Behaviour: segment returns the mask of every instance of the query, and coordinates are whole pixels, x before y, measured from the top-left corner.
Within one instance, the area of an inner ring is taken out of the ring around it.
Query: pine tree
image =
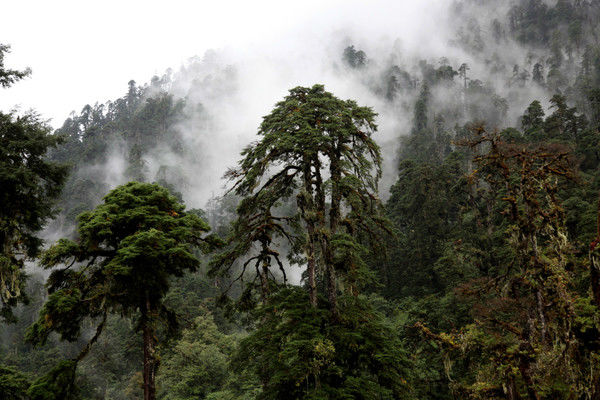
[[[545,82],[544,81],[544,69],[542,64],[538,62],[534,65],[532,73],[532,80],[541,86],[544,86]]]
[[[343,52],[343,61],[350,67],[354,69],[359,69],[365,67],[367,63],[367,57],[364,51],[360,50],[356,50],[353,45],[352,45],[345,48]]]
[[[300,87],[290,90],[290,94],[265,118],[259,130],[262,140],[244,150],[243,158],[238,168],[230,171],[227,175],[233,180],[236,193],[247,198],[238,211],[243,218],[259,218],[254,214],[263,213],[263,218],[274,218],[269,216],[276,203],[296,195],[297,209],[292,217],[300,219],[306,228],[304,252],[306,256],[308,281],[311,303],[316,306],[316,273],[324,273],[331,308],[335,312],[338,287],[336,270],[343,267],[334,265],[339,254],[357,245],[355,234],[365,229],[374,234],[385,224],[379,213],[379,201],[376,195],[381,159],[379,147],[371,138],[371,134],[376,128],[374,121],[375,114],[370,108],[358,106],[354,101],[337,99],[321,85],[316,85],[311,88]],[[348,272],[360,265],[352,255],[345,260],[351,264],[346,266]],[[273,226],[281,233],[284,227]]]
[[[20,71],[6,68],[4,64],[4,58],[6,54],[10,52],[10,45],[0,44],[0,86],[4,88],[10,87],[16,82],[30,75],[31,71],[29,68],[25,70]]]
[[[28,398],[26,394],[28,388],[30,384],[26,376],[13,368],[1,365],[0,366],[0,400],[27,400]]]
[[[521,118],[521,124],[522,128],[526,134],[531,134],[537,130],[542,129],[544,120],[543,121],[544,112],[539,101],[534,100],[528,107],[525,113]]]

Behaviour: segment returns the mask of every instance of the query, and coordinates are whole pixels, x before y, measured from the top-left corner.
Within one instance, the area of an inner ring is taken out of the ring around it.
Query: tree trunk
[[[325,252],[326,258],[327,284],[328,296],[331,312],[336,319],[338,315],[337,304],[337,284],[336,275],[333,263],[333,250],[330,242],[337,233],[340,218],[341,196],[339,185],[341,178],[341,172],[339,163],[341,157],[337,148],[336,148],[335,156],[331,158],[330,169],[332,186],[331,187],[331,197],[330,220],[329,239],[327,244],[327,248]]]
[[[263,254],[265,254],[263,257],[258,259],[257,263],[262,262],[262,269],[259,274],[261,282],[261,297],[264,305],[265,303],[266,305],[269,294],[269,277],[268,277],[270,265],[270,257],[266,254],[268,250],[266,243],[263,243]]]
[[[512,376],[508,378],[508,381],[506,385],[507,395],[507,399],[510,400],[521,400],[521,396],[520,396],[516,385],[513,377]]]
[[[307,269],[309,289],[309,295],[310,303],[312,307],[317,307],[317,294],[315,272],[316,267],[315,258],[314,233],[314,227],[309,227],[308,232],[309,236],[307,246]]]
[[[534,388],[534,385],[531,377],[530,368],[530,362],[522,362],[520,366],[520,371],[526,386],[528,396],[530,400],[540,400],[538,395]]]
[[[529,354],[533,354],[534,352],[532,345],[529,342],[529,338],[527,333],[523,339],[527,342],[521,344],[520,349],[522,354],[520,357],[519,370],[524,381],[527,392],[528,398],[531,400],[540,400],[539,396],[535,390],[533,380],[531,376],[531,360]]]
[[[600,308],[600,251],[596,248],[592,248],[589,255],[590,259],[590,282],[594,301],[596,306]]]
[[[155,383],[155,376],[158,363],[155,354],[155,345],[154,330],[152,326],[151,315],[151,309],[148,292],[146,294],[146,301],[142,308],[142,318],[141,322],[143,335],[143,378],[144,400],[155,400],[156,396]]]
[[[600,400],[600,380],[598,379],[597,379],[593,382],[592,387],[592,392],[590,396],[590,400]]]
[[[304,189],[308,198],[302,200],[300,206],[307,228],[308,238],[305,249],[307,257],[307,271],[309,291],[309,300],[312,307],[317,307],[316,272],[315,247],[315,225],[314,220],[315,216],[312,179],[311,166],[311,160],[304,158],[303,161],[303,167]]]
[[[337,302],[337,293],[336,276],[335,272],[334,267],[330,262],[327,267],[327,280],[328,298],[330,305],[330,309],[333,315],[334,319],[337,319],[338,315]]]
[[[600,192],[599,195],[598,203],[597,220],[597,237],[590,245],[589,257],[590,261],[590,281],[594,301],[596,306],[600,308],[600,247],[598,246],[600,243]]]

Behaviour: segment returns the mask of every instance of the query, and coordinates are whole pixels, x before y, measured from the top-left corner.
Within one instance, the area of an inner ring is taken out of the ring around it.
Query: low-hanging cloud
[[[409,133],[412,126],[414,105],[423,78],[419,61],[424,60],[436,67],[445,63],[456,70],[463,62],[469,65],[469,80],[481,80],[485,88],[480,97],[492,92],[507,100],[510,105],[503,120],[497,123],[507,126],[516,124],[525,107],[534,99],[546,100],[550,95],[546,89],[530,82],[522,86],[510,83],[513,64],[522,69],[531,69],[533,63],[544,58],[544,49],[527,49],[507,37],[501,41],[491,40],[493,19],[505,20],[510,3],[464,1],[460,3],[437,0],[417,2],[376,1],[365,4],[357,1],[307,14],[279,35],[241,46],[230,45],[192,58],[177,70],[169,71],[170,79],[163,89],[186,102],[185,118],[177,124],[176,129],[184,145],[184,152],[174,152],[167,146],[159,145],[144,154],[146,180],[152,181],[162,177],[175,186],[190,207],[203,208],[209,199],[222,194],[226,183],[221,179],[227,168],[235,165],[242,149],[257,139],[256,132],[263,116],[268,114],[275,104],[285,96],[290,88],[321,83],[338,97],[355,99],[359,104],[372,107],[379,115],[377,121],[379,129],[374,138],[382,146],[384,157],[384,173],[380,188],[383,199],[396,176],[397,156],[401,137]],[[454,83],[432,89],[431,112],[447,109],[462,110],[462,79],[456,78]],[[378,88],[385,73],[394,64],[415,78],[414,87],[402,91],[392,102]],[[122,145],[113,147],[102,175],[109,185],[114,186],[128,180]],[[342,61],[343,49],[351,45],[366,52],[368,63],[361,69],[352,69]],[[448,129],[452,129],[451,123],[465,123],[472,115],[462,115],[458,120],[447,121]]]

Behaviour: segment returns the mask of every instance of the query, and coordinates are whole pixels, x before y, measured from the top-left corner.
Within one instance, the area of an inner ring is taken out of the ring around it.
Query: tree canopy
[[[164,305],[163,299],[169,289],[171,276],[181,276],[187,271],[195,271],[200,264],[194,249],[205,251],[216,242],[204,235],[210,228],[195,212],[189,212],[165,189],[155,184],[132,182],[112,190],[95,210],[83,213],[78,218],[78,242],[63,238],[44,253],[41,261],[45,268],[53,268],[48,281],[50,296],[41,311],[40,319],[30,328],[29,337],[33,342],[44,343],[52,331],[58,332],[64,340],[75,340],[80,336],[83,321],[88,318],[99,320],[96,334],[76,359],[81,359],[101,333],[108,313],[117,313],[123,315],[139,315],[138,329],[142,332],[144,346],[144,386],[145,398],[155,398],[154,377],[158,364],[155,353],[156,330],[162,322],[170,330],[176,329],[176,314]]]
[[[24,262],[38,255],[42,242],[38,235],[48,220],[57,214],[55,203],[60,194],[67,172],[67,167],[47,160],[46,155],[49,149],[55,147],[62,142],[62,138],[51,134],[51,128],[35,113],[20,115],[0,112],[0,305],[0,320],[15,322],[11,309],[19,299],[23,299],[24,273]],[[23,71],[8,69],[4,66],[4,56],[10,47],[0,44],[0,86],[7,87],[29,74],[29,70]]]
[[[90,104],[71,114],[53,134],[42,118],[30,113],[0,113],[0,259],[0,285],[4,319],[14,323],[0,325],[0,399],[137,399],[256,400],[261,399],[596,400],[600,398],[600,93],[600,2],[589,0],[515,0],[501,6],[495,0],[457,0],[421,14],[435,26],[396,40],[345,33],[316,51],[286,52],[285,65],[301,80],[306,74],[293,70],[311,63],[310,74],[327,71],[323,78],[361,101],[340,99],[320,85],[293,88],[266,113],[259,126],[239,126],[257,111],[245,103],[257,95],[246,82],[248,68],[222,62],[218,49],[144,83],[126,82],[122,95],[105,103]],[[222,160],[232,160],[231,132],[238,138],[258,130],[227,174],[229,191],[221,192]],[[30,73],[8,68],[8,46],[0,46],[0,85],[6,88]],[[62,192],[59,162],[72,166]],[[277,72],[281,58],[270,56],[266,62]],[[39,238],[65,237],[46,248]],[[186,210],[182,200],[202,206],[203,210]],[[224,244],[216,253],[204,254],[216,244]]]
[[[370,248],[376,248],[387,228],[376,192],[381,166],[380,149],[370,136],[376,131],[375,114],[370,108],[358,106],[353,100],[340,100],[319,85],[311,87],[297,87],[264,118],[258,133],[261,139],[243,151],[239,167],[228,172],[236,194],[242,197],[228,249],[213,260],[213,273],[230,271],[237,258],[242,263],[241,278],[250,262],[255,262],[261,302],[258,308],[250,309],[261,325],[242,343],[241,364],[249,363],[264,385],[259,398],[341,398],[351,397],[366,398],[403,396],[407,384],[404,354],[394,336],[360,291],[369,282],[372,273],[364,262]],[[284,276],[283,282],[272,279],[271,265],[276,263],[283,272],[282,255],[287,253],[288,260],[305,267],[306,291],[288,287]],[[252,280],[247,292],[251,298],[254,285]],[[354,330],[360,324],[361,332]]]

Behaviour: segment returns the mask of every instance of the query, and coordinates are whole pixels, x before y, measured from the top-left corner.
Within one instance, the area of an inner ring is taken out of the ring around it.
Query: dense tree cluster
[[[54,132],[35,114],[0,113],[0,399],[175,399],[238,400],[263,399],[600,399],[600,49],[597,43],[599,2],[516,0],[506,7],[506,14],[483,17],[481,9],[497,5],[493,0],[462,0],[450,7],[457,24],[452,44],[471,56],[473,61],[427,60],[377,59],[351,44],[339,51],[333,66],[382,101],[385,113],[409,115],[410,127],[398,133],[394,184],[380,189],[383,155],[378,143],[376,111],[351,100],[341,100],[320,85],[293,88],[263,119],[256,138],[227,173],[230,192],[207,203],[205,210],[185,209],[183,192],[198,174],[177,168],[155,154],[168,153],[182,160],[203,157],[191,153],[180,128],[189,121],[210,121],[209,112],[191,96],[180,95],[177,78],[169,73],[141,87],[131,80],[123,98],[82,108]],[[0,45],[0,86],[7,87],[30,74],[4,67],[8,46]],[[45,227],[63,238],[43,245],[41,230]],[[110,175],[115,153],[123,164],[121,177]],[[514,43],[526,51],[509,54],[500,49]]]

